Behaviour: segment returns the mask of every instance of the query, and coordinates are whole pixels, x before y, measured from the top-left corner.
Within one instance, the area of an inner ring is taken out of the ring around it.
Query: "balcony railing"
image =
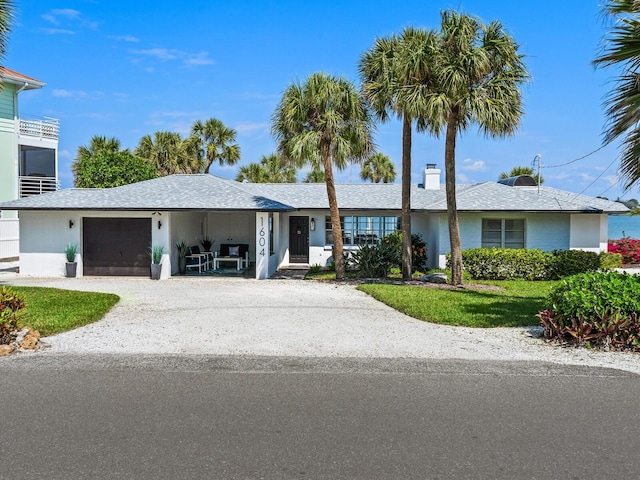
[[[22,198],[58,190],[59,186],[57,178],[53,177],[19,176],[19,197]]]
[[[59,138],[59,120],[47,117],[43,120],[27,120],[19,119],[19,132],[21,135],[25,135],[56,140]]]

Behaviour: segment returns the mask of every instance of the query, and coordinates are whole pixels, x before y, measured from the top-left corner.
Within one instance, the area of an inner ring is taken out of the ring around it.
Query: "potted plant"
[[[164,252],[164,245],[153,245],[151,248],[151,255],[152,259],[151,270],[151,279],[157,280],[161,279],[160,278],[162,267],[162,259]]]
[[[201,242],[200,242],[205,252],[211,252],[212,247],[216,240],[212,240],[209,236],[205,236],[201,238]]]
[[[77,267],[76,257],[78,245],[76,244],[68,243],[65,248],[64,252],[66,257],[65,270],[65,276],[71,278],[76,277]]]
[[[178,259],[179,273],[183,276],[186,272],[186,267],[187,261],[186,256],[189,254],[190,250],[189,246],[183,241],[179,241],[181,242],[176,243],[176,247],[178,254]]]

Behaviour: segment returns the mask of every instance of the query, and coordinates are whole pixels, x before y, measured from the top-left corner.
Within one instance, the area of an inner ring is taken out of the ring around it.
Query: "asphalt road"
[[[637,478],[640,467],[640,376],[620,371],[529,362],[494,362],[396,359],[386,360],[216,357],[212,356],[22,355],[0,359],[2,421],[0,427],[0,479],[450,479],[572,479]]]

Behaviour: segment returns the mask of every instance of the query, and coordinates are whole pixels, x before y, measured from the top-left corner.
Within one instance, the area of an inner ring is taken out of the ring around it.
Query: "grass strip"
[[[425,288],[419,286],[380,284],[363,284],[357,288],[393,308],[414,318],[435,323],[450,325],[485,328],[490,327],[510,327],[534,325],[540,322],[534,315],[545,307],[545,300],[550,288],[557,282],[543,281],[494,281],[482,283],[502,287],[504,290],[486,290]]]
[[[39,331],[44,336],[49,336],[76,328],[96,321],[102,318],[121,299],[118,295],[106,293],[87,292],[37,287],[10,287],[17,293],[25,297],[26,309],[21,321],[22,326],[27,326]]]

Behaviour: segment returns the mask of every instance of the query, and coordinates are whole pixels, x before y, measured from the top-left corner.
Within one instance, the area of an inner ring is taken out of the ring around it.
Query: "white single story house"
[[[325,265],[331,260],[333,239],[325,184],[259,184],[241,183],[207,174],[169,176],[119,187],[100,189],[68,189],[2,203],[0,209],[18,211],[20,220],[20,274],[39,276],[64,276],[64,248],[70,242],[78,245],[78,275],[149,275],[149,246],[159,244],[165,247],[161,279],[176,274],[178,269],[177,241],[197,246],[204,235],[214,239],[213,251],[221,245],[247,244],[257,279],[269,278],[278,269],[292,264]],[[579,249],[599,252],[607,249],[608,214],[624,214],[628,209],[619,203],[547,187],[523,186],[508,180],[504,183],[489,182],[456,186],[462,248],[490,247],[537,248],[547,251],[558,249]],[[401,205],[401,184],[337,184],[336,191],[343,224],[344,248],[354,250],[359,244],[373,241],[399,228]],[[427,244],[429,267],[444,267],[449,245],[445,190],[440,180],[440,170],[429,164],[424,171],[423,183],[411,187],[412,231],[422,235]]]

